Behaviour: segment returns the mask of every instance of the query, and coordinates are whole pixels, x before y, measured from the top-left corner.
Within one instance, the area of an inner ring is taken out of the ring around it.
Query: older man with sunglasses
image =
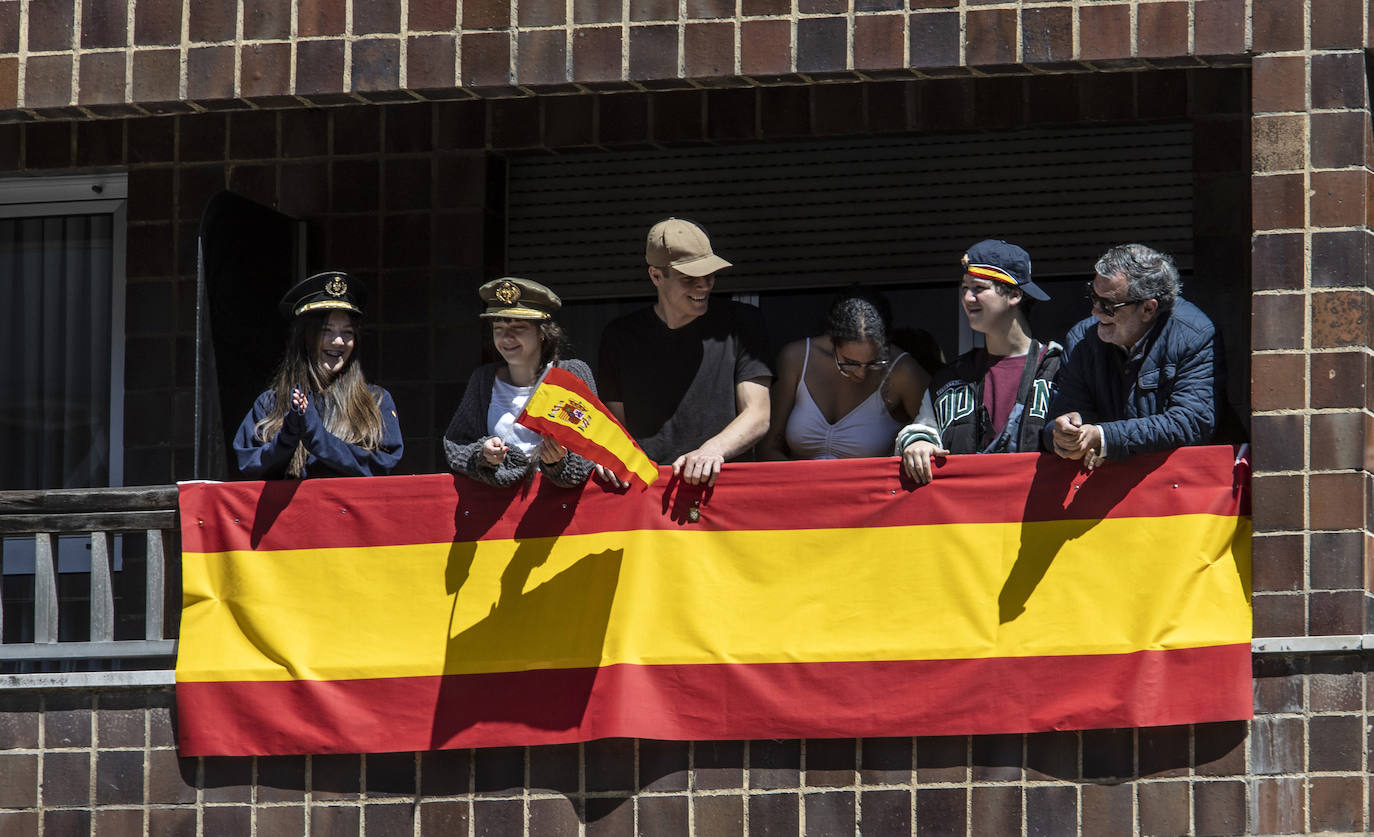
[[[1059,378],[1059,389],[1049,408],[1052,420],[1043,431],[1046,443],[1062,458],[1082,460],[1089,469],[1107,460],[1124,460],[1136,454],[1211,442],[1224,410],[1225,383],[1224,360],[1215,326],[1202,311],[1182,298],[1178,271],[1171,258],[1142,244],[1126,244],[1109,249],[1095,264],[1096,275],[1087,288],[1092,317],[1076,325],[1067,340],[1071,354]]]

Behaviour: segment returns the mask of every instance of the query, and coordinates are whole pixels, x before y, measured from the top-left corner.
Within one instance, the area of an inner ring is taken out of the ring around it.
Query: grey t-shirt
[[[650,458],[665,465],[719,433],[738,414],[734,388],[737,383],[774,374],[767,361],[768,345],[761,314],[756,307],[728,300],[712,300],[706,313],[680,329],[671,329],[648,307],[616,319],[603,331],[597,379],[603,401],[623,401],[627,428]]]

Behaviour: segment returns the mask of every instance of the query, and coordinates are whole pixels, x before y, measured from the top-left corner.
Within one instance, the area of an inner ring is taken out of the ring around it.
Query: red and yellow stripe
[[[1015,278],[1002,269],[989,265],[971,264],[966,269],[965,273],[983,279],[1000,282],[1014,286],[1019,284]]]
[[[1100,469],[1084,479],[1070,463],[1027,455],[950,458],[932,485],[918,488],[900,481],[896,459],[731,465],[706,493],[673,481],[661,491],[626,496],[591,485],[573,492],[538,483],[522,491],[489,489],[446,475],[289,483],[187,484],[182,487],[184,607],[177,676],[182,747],[189,754],[345,752],[566,742],[612,736],[667,738],[812,737],[941,734],[1185,723],[1249,717],[1249,543],[1244,492],[1233,488],[1231,448],[1199,448]]]

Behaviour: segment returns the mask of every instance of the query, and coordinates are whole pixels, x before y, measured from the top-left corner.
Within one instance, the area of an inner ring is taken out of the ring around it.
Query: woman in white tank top
[[[887,336],[891,318],[888,300],[876,291],[856,286],[843,292],[831,305],[823,335],[790,343],[780,353],[770,398],[772,411],[769,432],[759,444],[759,459],[812,459],[891,456],[896,431],[930,407],[926,392],[930,377],[910,356],[889,344]]]

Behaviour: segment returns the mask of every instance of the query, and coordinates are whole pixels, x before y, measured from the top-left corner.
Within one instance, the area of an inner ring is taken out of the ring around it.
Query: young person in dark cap
[[[1031,336],[1028,312],[1036,300],[1046,300],[1050,297],[1032,281],[1031,260],[1024,248],[998,240],[983,240],[972,246],[962,258],[963,274],[959,288],[960,302],[971,329],[984,335],[985,347],[972,349],[933,377],[930,390],[935,412],[935,426],[919,419],[898,433],[896,449],[908,474],[919,483],[929,482],[933,475],[931,457],[952,453],[1038,452],[1042,449],[1040,436],[1063,360],[1063,350],[1056,342],[1042,343]]]
[[[451,469],[460,474],[496,486],[509,486],[530,477],[536,469],[556,485],[570,487],[583,484],[594,467],[588,460],[567,450],[555,440],[515,423],[544,370],[552,363],[575,374],[597,392],[590,368],[581,360],[559,358],[565,343],[563,331],[552,318],[562,305],[558,295],[540,283],[521,278],[507,277],[485,283],[478,292],[487,309],[479,316],[491,325],[486,334],[500,360],[485,364],[471,374],[462,399],[443,437],[443,451]]]
[[[267,391],[260,395],[236,432],[233,445],[240,473],[252,479],[385,475],[391,471],[402,457],[403,443],[394,401],[385,389],[367,384],[358,361],[357,340],[367,289],[361,281],[341,272],[331,271],[310,276],[287,292],[278,309],[292,321],[284,357]]]
[[[716,272],[732,264],[714,253],[705,230],[691,221],[670,217],[652,226],[645,245],[648,274],[658,293],[655,304],[615,320],[604,330],[599,359],[603,400],[652,460],[672,464],[674,475],[691,484],[714,484],[723,463],[747,454],[768,429],[771,370],[767,362],[768,346],[761,315],[756,307],[727,300],[710,302]],[[598,471],[605,480],[616,482],[605,470]]]

